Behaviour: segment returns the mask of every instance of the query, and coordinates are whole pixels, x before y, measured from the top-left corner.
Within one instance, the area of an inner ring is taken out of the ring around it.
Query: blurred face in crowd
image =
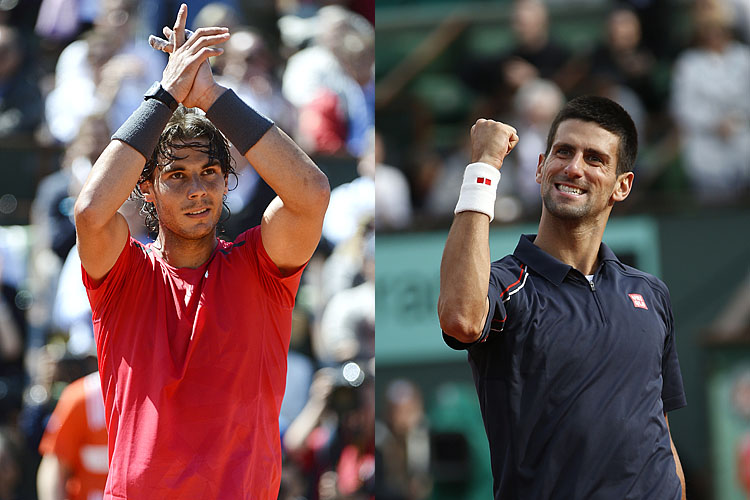
[[[145,201],[153,203],[158,214],[160,234],[169,233],[183,239],[196,240],[209,237],[213,239],[222,211],[223,197],[227,192],[227,178],[222,172],[218,161],[209,159],[208,153],[193,147],[176,150],[180,158],[171,162],[154,172],[152,180],[145,181],[140,185]],[[208,149],[208,141],[203,139],[204,146]]]
[[[536,0],[516,2],[513,14],[513,28],[521,45],[527,45],[534,46],[546,42],[548,22],[546,7]]]
[[[262,38],[257,34],[247,30],[241,30],[234,33],[230,39],[225,45],[224,62],[224,74],[239,80],[247,80],[255,76],[268,76],[273,68],[273,61]]]
[[[20,64],[21,60],[21,53],[19,43],[18,35],[15,29],[7,26],[0,26],[0,81],[6,80],[14,75]]]
[[[608,20],[608,36],[611,47],[616,50],[632,50],[638,47],[641,37],[640,23],[635,13],[626,9],[613,11]]]
[[[614,202],[624,200],[630,192],[633,176],[632,171],[617,175],[619,137],[613,133],[606,130],[595,123],[576,119],[569,119],[560,123],[549,153],[546,157],[541,154],[535,179],[541,186],[541,192],[545,211],[558,219],[573,220],[588,220],[608,217]]]

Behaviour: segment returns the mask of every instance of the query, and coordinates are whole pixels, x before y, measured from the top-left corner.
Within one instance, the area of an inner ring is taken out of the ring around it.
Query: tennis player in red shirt
[[[161,81],[147,92],[143,103],[123,125],[97,161],[76,202],[75,217],[79,253],[92,310],[106,417],[110,468],[104,499],[277,499],[282,468],[278,416],[285,387],[286,358],[291,328],[291,314],[302,270],[317,246],[330,191],[327,178],[287,135],[214,81],[207,58],[220,53],[216,45],[230,38],[227,28],[202,28],[185,40],[186,5],[182,5],[170,37],[171,53]],[[231,243],[219,240],[215,234],[232,169],[227,144],[217,127],[279,195],[266,210],[261,225],[246,231]],[[118,209],[134,190],[144,199],[158,236],[153,244],[143,245],[130,236],[127,223]],[[177,103],[202,109],[207,114],[176,112]]]

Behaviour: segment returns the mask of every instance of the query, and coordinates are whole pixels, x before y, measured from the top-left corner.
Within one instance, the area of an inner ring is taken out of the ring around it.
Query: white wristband
[[[459,197],[454,213],[455,214],[466,211],[472,211],[486,214],[490,219],[491,222],[494,218],[494,208],[496,196],[496,192],[501,176],[499,169],[488,164],[480,162],[468,164],[465,170]]]

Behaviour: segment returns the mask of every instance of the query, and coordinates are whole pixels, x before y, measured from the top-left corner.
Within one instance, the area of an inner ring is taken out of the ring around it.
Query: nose
[[[194,199],[199,198],[206,195],[207,191],[203,182],[200,176],[193,176],[189,185],[187,195],[189,199]]]
[[[579,151],[572,157],[566,166],[564,170],[565,174],[571,178],[575,178],[582,177],[583,173],[583,153]]]

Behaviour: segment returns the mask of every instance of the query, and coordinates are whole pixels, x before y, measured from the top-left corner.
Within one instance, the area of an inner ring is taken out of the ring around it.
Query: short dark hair
[[[619,137],[619,143],[617,165],[616,171],[617,175],[633,170],[637,153],[638,145],[637,130],[631,117],[619,104],[605,97],[585,95],[573,99],[566,104],[557,115],[551,125],[548,133],[545,156],[549,155],[560,123],[566,120],[575,119],[594,123]]]
[[[140,177],[131,197],[137,200],[143,201],[143,194],[140,189],[140,184],[146,181],[153,181],[156,171],[161,169],[173,161],[186,158],[177,154],[179,150],[188,148],[206,153],[211,161],[216,161],[219,165],[224,178],[231,175],[237,176],[235,170],[227,141],[217,128],[203,115],[190,108],[180,105],[170,119],[161,135],[152,155],[145,164]],[[145,218],[145,224],[150,232],[158,234],[159,219],[154,204],[143,202],[141,211]],[[225,203],[224,208],[228,211]]]

